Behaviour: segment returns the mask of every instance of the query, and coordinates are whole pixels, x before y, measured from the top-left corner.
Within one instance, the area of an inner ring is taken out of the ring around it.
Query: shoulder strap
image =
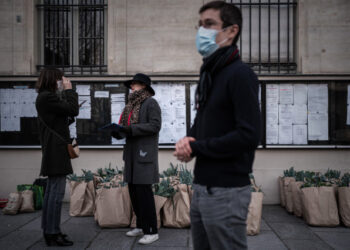
[[[60,135],[46,124],[42,118],[38,115],[39,120],[40,120],[47,129],[57,137],[64,142],[67,143],[67,141]]]

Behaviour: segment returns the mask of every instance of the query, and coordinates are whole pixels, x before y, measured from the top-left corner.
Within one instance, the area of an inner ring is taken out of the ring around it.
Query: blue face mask
[[[201,26],[198,30],[196,38],[196,46],[198,51],[203,57],[207,57],[214,53],[219,47],[219,45],[227,41],[229,39],[227,38],[225,39],[219,43],[216,43],[216,37],[218,33],[226,29],[227,27],[224,29],[220,31],[213,29],[208,29]]]

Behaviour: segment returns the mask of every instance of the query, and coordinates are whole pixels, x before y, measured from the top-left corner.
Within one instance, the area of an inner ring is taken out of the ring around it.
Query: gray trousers
[[[45,193],[43,206],[42,213],[42,228],[45,234],[56,234],[61,233],[60,227],[61,213],[62,202],[65,192],[66,182],[66,178],[65,174],[60,176],[49,176]]]
[[[209,249],[228,250],[247,249],[246,228],[246,223],[248,208],[250,202],[251,196],[250,186],[247,186],[235,188],[218,188],[213,187],[208,190],[206,186],[195,184],[193,186],[194,192],[192,200],[190,212],[191,218],[191,227],[194,250],[205,250]]]

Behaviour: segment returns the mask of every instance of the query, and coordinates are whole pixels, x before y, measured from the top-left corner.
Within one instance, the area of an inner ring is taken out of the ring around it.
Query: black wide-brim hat
[[[155,95],[155,91],[154,90],[151,86],[151,81],[150,77],[146,75],[141,73],[136,73],[138,74],[134,75],[132,80],[129,80],[124,83],[125,86],[130,89],[132,87],[130,86],[132,82],[139,82],[146,85],[146,89],[148,89],[152,95]]]

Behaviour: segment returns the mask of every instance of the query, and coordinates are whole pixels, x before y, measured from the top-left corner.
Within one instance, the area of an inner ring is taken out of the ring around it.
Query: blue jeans
[[[45,234],[56,234],[61,233],[60,227],[61,213],[62,201],[64,197],[66,184],[66,178],[65,174],[60,176],[49,176],[45,193],[43,206],[42,213],[42,229]]]
[[[208,190],[206,186],[195,184],[193,186],[194,192],[192,200],[190,212],[191,218],[191,227],[194,250],[200,250],[213,249],[228,250],[247,249],[246,228],[246,223],[248,208],[250,202],[251,196],[250,186],[247,186],[235,188],[226,188],[212,187]]]

